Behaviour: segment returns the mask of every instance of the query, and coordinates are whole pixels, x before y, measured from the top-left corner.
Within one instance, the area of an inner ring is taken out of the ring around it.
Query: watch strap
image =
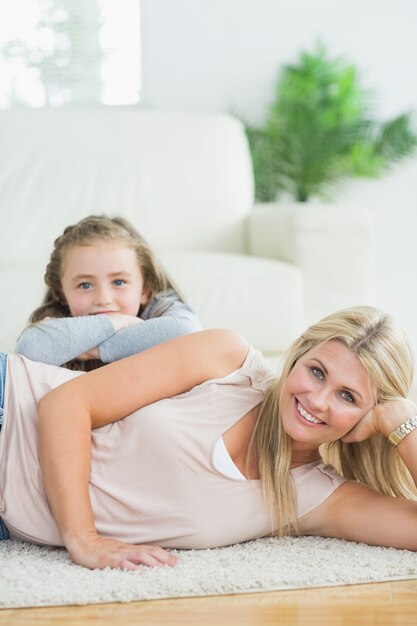
[[[408,419],[398,426],[388,437],[388,439],[393,446],[397,447],[400,442],[410,433],[417,428],[417,415]]]

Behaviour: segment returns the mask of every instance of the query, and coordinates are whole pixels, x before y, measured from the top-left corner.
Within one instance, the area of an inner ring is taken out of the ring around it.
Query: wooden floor
[[[61,624],[65,626],[155,626],[271,626],[277,624],[285,626],[345,626],[349,625],[366,626],[417,626],[417,580],[339,587],[251,594],[140,602],[135,603],[25,609],[0,610],[0,626],[45,626]]]

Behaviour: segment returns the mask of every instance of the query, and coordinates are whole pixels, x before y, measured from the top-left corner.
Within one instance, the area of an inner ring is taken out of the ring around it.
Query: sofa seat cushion
[[[221,327],[234,329],[265,354],[282,353],[303,328],[303,281],[301,272],[294,266],[285,262],[232,253],[181,251],[159,251],[158,255],[164,266],[185,297],[198,313],[205,328]],[[0,351],[13,351],[18,337],[26,325],[28,316],[40,303],[44,293],[43,276],[45,268],[45,258],[40,258],[12,263],[5,269],[0,269],[0,278],[3,290],[3,297],[0,301]]]
[[[172,278],[189,303],[193,306],[199,315],[204,328],[224,327],[236,330],[257,348],[266,353],[282,353],[303,329],[304,310],[302,273],[293,265],[285,262],[233,253],[184,251],[170,251],[164,250],[157,253]]]

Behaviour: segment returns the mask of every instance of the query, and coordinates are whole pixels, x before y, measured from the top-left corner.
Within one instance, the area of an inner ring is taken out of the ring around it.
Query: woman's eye
[[[124,286],[126,283],[126,281],[122,279],[115,279],[113,282],[114,285],[117,286]]]
[[[355,403],[355,399],[353,395],[348,391],[345,390],[341,392],[341,397],[345,400],[350,403]]]
[[[325,379],[324,372],[319,368],[314,366],[310,368],[310,369],[314,377],[320,380],[324,380],[324,377]]]
[[[78,285],[78,287],[79,289],[86,290],[91,288],[92,287],[92,283],[88,282],[83,282]]]

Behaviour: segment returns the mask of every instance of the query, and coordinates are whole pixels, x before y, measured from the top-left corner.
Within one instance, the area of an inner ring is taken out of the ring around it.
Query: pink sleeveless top
[[[220,436],[249,411],[263,400],[265,391],[274,378],[273,371],[258,351],[251,347],[242,367],[226,377],[207,381],[180,395],[154,403],[113,424],[94,430],[92,436],[92,457],[89,490],[98,533],[132,543],[144,543],[176,548],[206,548],[223,546],[268,535],[275,530],[275,523],[263,499],[259,480],[240,480],[226,476],[217,470],[213,462],[213,451]],[[46,498],[38,461],[36,403],[46,392],[79,373],[53,366],[32,362],[20,356],[9,355],[6,382],[5,420],[0,437],[0,512],[13,537],[46,544],[63,545],[59,531],[52,517]],[[317,462],[291,470],[297,496],[298,516],[304,515],[322,503],[344,480],[333,468]]]

